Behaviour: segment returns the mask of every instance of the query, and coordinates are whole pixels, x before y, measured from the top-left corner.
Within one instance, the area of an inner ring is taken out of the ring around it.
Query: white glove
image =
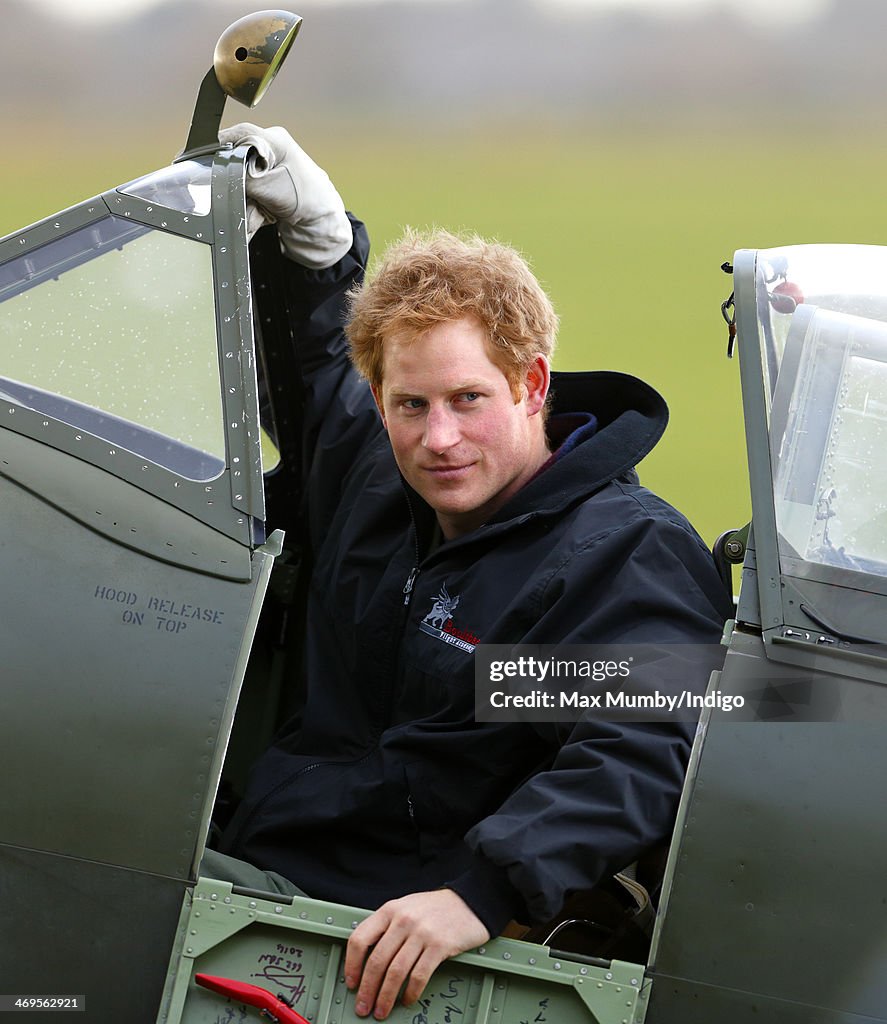
[[[352,244],[352,231],[342,200],[328,176],[299,146],[284,128],[275,127],[264,129],[249,123],[242,123],[219,131],[221,144],[248,145],[254,148],[246,161],[247,231],[250,238],[264,224],[277,222],[282,251],[293,260],[309,268],[320,269],[331,266],[347,253]]]

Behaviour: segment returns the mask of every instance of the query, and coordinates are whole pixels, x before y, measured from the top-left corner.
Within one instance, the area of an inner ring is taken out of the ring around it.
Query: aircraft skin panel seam
[[[86,505],[79,508],[63,505],[60,499],[42,492],[35,481],[26,482],[15,473],[5,460],[0,460],[0,478],[21,489],[90,531],[128,549],[160,562],[202,574],[237,582],[249,582],[251,578],[250,549],[198,522],[193,519],[194,535],[180,550],[189,549],[191,559],[184,557],[179,553],[165,552],[160,544],[172,547],[174,540],[162,540],[163,534],[156,529],[156,524],[149,524],[154,536],[138,533],[138,526],[119,525],[126,512],[112,511],[106,520],[101,509],[94,509],[92,516],[85,511]],[[170,518],[180,518],[184,523],[186,514],[154,498],[158,508],[162,505],[169,509]],[[199,532],[206,535],[204,542],[216,548],[215,552],[192,550],[200,544]],[[169,533],[181,545],[181,528],[178,524],[176,530]],[[224,559],[218,557],[223,551],[228,557]],[[146,520],[143,511],[140,519]]]

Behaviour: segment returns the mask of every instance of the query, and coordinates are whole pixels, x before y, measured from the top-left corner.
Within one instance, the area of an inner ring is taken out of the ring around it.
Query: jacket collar
[[[552,462],[517,493],[482,527],[453,543],[489,536],[531,516],[554,514],[580,502],[612,481],[630,472],[655,446],[664,432],[668,419],[668,408],[662,396],[650,386],[636,377],[613,371],[552,372],[551,414],[591,412],[597,421],[597,431]],[[407,492],[420,552],[425,552],[436,520],[433,511],[406,482],[402,481]]]
[[[629,472],[654,448],[664,432],[668,419],[667,405],[659,393],[637,377],[613,371],[589,371],[576,373],[552,373],[552,414],[581,411],[591,412],[597,420],[597,431],[562,457],[557,459],[524,487],[492,518],[491,523],[503,521],[532,512],[545,514],[556,512],[587,497],[613,480]]]

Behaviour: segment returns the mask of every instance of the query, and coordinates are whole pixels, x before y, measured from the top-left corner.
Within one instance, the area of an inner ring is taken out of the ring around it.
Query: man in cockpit
[[[240,881],[374,909],[349,940],[344,972],[360,1015],[387,1016],[398,996],[412,1003],[442,960],[497,936],[509,920],[542,921],[556,914],[569,894],[591,888],[670,836],[692,737],[692,722],[672,722],[484,723],[475,721],[474,651],[477,644],[717,643],[731,606],[706,547],[679,512],[640,485],[633,467],[656,445],[668,417],[664,401],[636,378],[612,372],[550,373],[558,318],[523,257],[506,245],[442,232],[408,233],[386,253],[365,282],[368,242],[364,225],[349,216],[329,179],[283,130],[240,125],[223,133],[223,141],[253,144],[247,185],[250,225],[277,222],[303,395],[306,462],[304,532],[313,557],[302,654],[308,690],[298,727],[281,735],[255,765],[245,797],[203,873]],[[230,857],[254,866],[241,875]],[[687,682],[701,691],[708,679]]]

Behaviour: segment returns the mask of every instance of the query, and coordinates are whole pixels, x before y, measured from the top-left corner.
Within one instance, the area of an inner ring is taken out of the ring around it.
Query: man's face
[[[505,374],[491,359],[491,347],[485,330],[473,317],[437,325],[415,341],[402,341],[395,336],[384,341],[382,388],[374,391],[398,466],[407,481],[437,513],[444,536],[448,539],[468,532],[483,524],[533,475],[548,457],[542,412],[549,381],[547,360],[539,355],[522,379],[517,403]]]

